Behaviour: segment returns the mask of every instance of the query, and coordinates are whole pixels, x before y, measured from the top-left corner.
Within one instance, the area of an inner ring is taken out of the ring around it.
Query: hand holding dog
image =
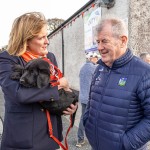
[[[69,84],[66,78],[64,77],[63,77],[59,79],[59,83],[61,84],[58,85],[58,89],[62,89],[62,87],[65,91],[69,91],[71,92],[73,91],[69,88]]]
[[[78,103],[74,104],[76,105],[72,104],[69,106],[71,107],[69,107],[64,111],[62,112],[66,115],[70,115],[74,113],[76,112],[74,111],[76,111],[78,107]]]
[[[60,85],[58,85],[58,89],[64,88],[63,89],[66,91],[70,91],[71,92],[73,91],[69,88],[69,84],[66,78],[64,77],[63,77],[59,79]],[[66,115],[70,115],[74,113],[75,113],[76,109],[77,111],[78,103],[74,104],[76,105],[72,104],[70,106],[70,107],[66,108],[66,110],[62,112]]]

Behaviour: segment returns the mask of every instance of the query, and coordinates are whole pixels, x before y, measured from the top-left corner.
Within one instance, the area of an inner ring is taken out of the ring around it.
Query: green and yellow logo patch
[[[118,85],[121,86],[125,86],[127,79],[128,78],[121,78],[119,81]]]

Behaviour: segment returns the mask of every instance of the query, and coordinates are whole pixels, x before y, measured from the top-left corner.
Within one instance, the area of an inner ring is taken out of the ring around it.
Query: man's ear
[[[127,36],[121,36],[121,43],[122,41],[121,46],[122,48],[126,46],[127,46],[127,42],[128,40]]]
[[[37,78],[37,87],[40,88],[41,88],[49,84],[50,83],[50,79],[49,75],[40,73]]]

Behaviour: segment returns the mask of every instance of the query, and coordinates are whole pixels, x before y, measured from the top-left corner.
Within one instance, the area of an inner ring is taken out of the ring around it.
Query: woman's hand
[[[62,88],[66,91],[71,91],[69,92],[73,91],[69,88],[69,84],[66,78],[64,77],[63,77],[59,79],[59,83],[61,84],[58,85],[58,89],[61,89]]]
[[[73,114],[76,110],[78,106],[78,103],[74,104],[76,105],[72,104],[69,106],[71,107],[69,107],[64,111],[62,112],[66,115],[70,115]]]

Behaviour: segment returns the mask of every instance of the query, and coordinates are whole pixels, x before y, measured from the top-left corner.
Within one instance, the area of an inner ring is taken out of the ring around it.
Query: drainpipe
[[[63,29],[61,30],[62,40],[62,72],[64,76],[64,38]]]

